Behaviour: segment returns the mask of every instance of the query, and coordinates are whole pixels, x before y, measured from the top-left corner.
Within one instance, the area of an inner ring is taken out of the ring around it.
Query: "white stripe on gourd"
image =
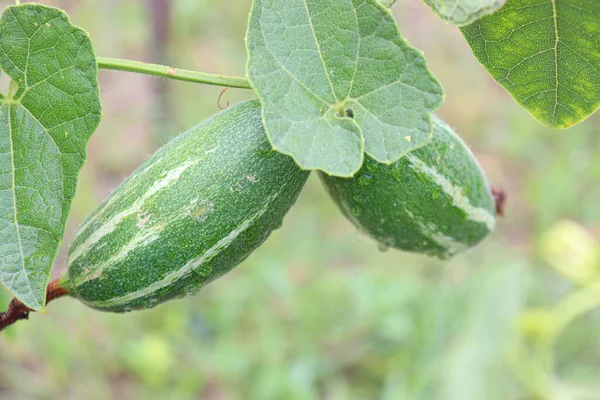
[[[101,227],[96,230],[82,243],[71,249],[67,263],[71,264],[77,260],[80,256],[94,247],[102,238],[116,230],[120,223],[128,217],[137,213],[141,212],[147,200],[148,200],[165,188],[179,179],[185,170],[197,163],[197,161],[188,160],[181,165],[165,174],[165,176],[151,186],[147,192],[135,201],[131,207],[110,218],[108,221],[102,223]],[[86,225],[79,231],[83,232],[101,217],[101,211],[96,217],[86,222]],[[104,208],[109,205],[110,201]]]
[[[89,218],[85,220],[79,228],[79,232],[85,232],[94,221],[103,216],[103,212],[109,208],[118,198],[112,196],[107,199],[107,201],[99,206],[102,208],[93,218]],[[141,177],[156,167],[156,165],[159,165],[157,161],[153,163],[149,163],[145,168],[140,171],[135,171],[128,179],[131,181],[136,181],[140,184],[142,184]],[[138,186],[134,184],[130,186],[123,196],[124,198],[131,192],[135,192]]]
[[[410,163],[414,170],[425,174],[441,188],[452,200],[452,205],[464,211],[470,220],[479,223],[485,224],[490,231],[494,229],[495,225],[495,217],[486,209],[474,207],[470,202],[469,198],[464,195],[461,189],[453,185],[447,178],[442,175],[435,169],[427,165],[422,160],[411,154],[404,156]]]
[[[118,252],[101,263],[96,265],[89,273],[83,275],[77,279],[72,280],[72,285],[77,286],[89,281],[99,278],[105,271],[111,267],[113,267],[123,260],[133,251],[142,247],[144,247],[159,239],[161,233],[166,225],[166,223],[163,223],[146,230],[142,233],[137,235],[129,242],[120,248]]]
[[[221,249],[225,248],[230,244],[268,210],[271,203],[281,192],[280,191],[268,197],[263,207],[256,213],[249,218],[243,221],[237,228],[233,230],[226,236],[221,239],[213,246],[197,258],[189,261],[181,268],[169,274],[162,279],[143,289],[130,293],[126,295],[102,301],[94,302],[86,301],[86,304],[96,307],[109,307],[116,304],[122,304],[134,300],[150,296],[160,290],[170,285],[174,282],[192,273],[198,273],[197,271],[205,262],[209,262],[212,258],[218,254]],[[199,275],[208,275],[213,271],[208,271]],[[286,185],[281,190],[287,190]]]
[[[414,220],[421,230],[422,234],[441,247],[452,253],[456,253],[464,251],[470,247],[467,244],[457,241],[453,238],[443,234],[433,222],[424,223],[406,208],[404,208],[405,212]]]

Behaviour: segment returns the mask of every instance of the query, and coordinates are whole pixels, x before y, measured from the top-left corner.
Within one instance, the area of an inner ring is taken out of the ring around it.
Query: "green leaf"
[[[537,119],[547,125],[559,128],[567,128],[582,121],[594,112],[600,105],[600,8],[597,0],[510,0],[498,12],[483,18],[461,30],[477,58],[497,81],[526,109]]]
[[[430,114],[441,105],[443,99],[442,88],[427,68],[421,52],[408,45],[401,35],[389,10],[375,0],[255,0],[252,8],[247,36],[249,81],[263,104],[263,119],[270,141],[276,150],[292,156],[300,166],[306,169],[320,169],[331,175],[350,177],[362,166],[364,151],[379,162],[388,163],[396,161],[405,154],[426,144],[431,139],[432,127]]]
[[[9,93],[0,97],[0,280],[27,306],[38,311],[45,308],[45,291],[57,250],[62,239],[73,196],[75,192],[78,174],[85,160],[87,142],[99,123],[101,114],[96,61],[90,39],[85,32],[71,24],[67,15],[58,9],[38,5],[29,4],[6,8],[0,20],[0,66],[12,81]]]
[[[506,0],[423,0],[442,20],[460,26],[464,26],[472,23],[476,20],[486,15],[493,13],[502,7],[506,2]]]

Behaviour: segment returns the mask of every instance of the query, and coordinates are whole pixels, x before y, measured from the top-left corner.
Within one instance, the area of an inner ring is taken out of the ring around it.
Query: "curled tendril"
[[[221,92],[218,97],[217,101],[217,105],[220,110],[224,110],[228,108],[230,106],[230,102],[228,100],[225,105],[226,106],[222,106],[221,101],[224,94],[229,88],[230,87],[225,87]]]

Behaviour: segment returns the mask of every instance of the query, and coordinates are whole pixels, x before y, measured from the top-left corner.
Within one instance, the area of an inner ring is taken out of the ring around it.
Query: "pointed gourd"
[[[487,181],[477,161],[469,149],[447,124],[434,116],[434,138],[428,145],[405,156],[397,162],[386,165],[367,157],[360,171],[351,179],[332,177],[320,172],[320,177],[331,196],[346,217],[361,230],[378,241],[382,247],[388,247],[446,258],[470,248],[477,244],[494,229],[496,218],[494,199]]]
[[[281,226],[283,218],[295,201],[310,174],[300,169],[290,157],[274,152],[267,139],[261,120],[261,110],[259,101],[249,101],[226,110],[176,138],[153,155],[107,198],[79,229],[69,251],[67,276],[64,284],[72,295],[91,307],[105,311],[120,312],[152,307],[164,301],[194,293],[208,283],[226,273],[245,259],[276,229]]]

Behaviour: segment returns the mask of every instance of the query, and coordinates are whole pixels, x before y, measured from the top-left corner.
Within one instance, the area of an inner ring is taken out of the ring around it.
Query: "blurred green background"
[[[439,114],[459,132],[477,155],[492,184],[503,187],[509,195],[506,218],[499,221],[498,230],[474,250],[445,262],[395,251],[380,252],[374,242],[358,233],[339,213],[314,176],[280,229],[241,266],[192,297],[167,303],[152,310],[120,315],[98,313],[69,298],[50,304],[47,315],[35,314],[0,335],[0,399],[421,399],[465,400],[574,399],[600,399],[597,383],[600,366],[600,313],[592,311],[573,321],[557,339],[553,358],[547,348],[563,314],[578,308],[593,309],[600,299],[593,287],[599,262],[600,206],[599,114],[567,131],[544,128],[517,105],[477,62],[457,28],[439,22],[420,0],[399,0],[392,10],[405,37],[424,52],[430,66],[446,90],[446,101]],[[98,55],[157,62],[214,73],[244,75],[245,63],[244,35],[251,0],[47,0],[42,3],[66,8],[74,23],[90,32]],[[140,163],[169,138],[218,111],[217,100],[221,88],[183,83],[119,72],[100,71],[104,118],[88,149],[89,159],[82,173],[65,240],[55,266],[55,277],[64,271],[66,249],[80,222]],[[232,89],[224,94],[223,101],[235,102],[250,97],[252,92]],[[0,309],[4,309],[11,296],[0,288]],[[13,1],[0,0],[0,9]]]

